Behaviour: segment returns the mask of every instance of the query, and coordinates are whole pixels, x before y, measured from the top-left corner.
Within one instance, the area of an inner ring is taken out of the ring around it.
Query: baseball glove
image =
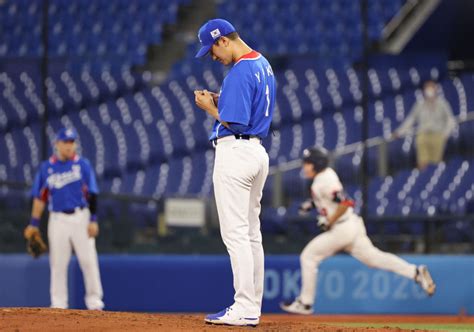
[[[39,230],[34,232],[33,232],[29,238],[27,240],[27,250],[30,255],[34,258],[38,258],[41,255],[47,251],[47,247],[41,236]]]

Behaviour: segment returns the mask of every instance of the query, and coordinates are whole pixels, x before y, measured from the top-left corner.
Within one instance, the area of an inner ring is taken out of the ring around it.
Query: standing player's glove
[[[314,202],[313,201],[308,199],[308,200],[305,201],[301,203],[298,209],[298,214],[301,216],[306,216],[311,210],[315,208]]]
[[[39,256],[47,251],[47,247],[42,238],[39,230],[37,227],[29,226],[24,230],[24,235],[27,240],[27,252],[34,258],[38,258]]]
[[[326,217],[322,216],[318,216],[318,220],[317,225],[321,230],[321,231],[325,231],[329,230],[330,226],[330,225]]]

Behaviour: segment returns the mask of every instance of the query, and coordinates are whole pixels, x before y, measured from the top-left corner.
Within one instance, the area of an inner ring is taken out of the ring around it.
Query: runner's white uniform
[[[329,230],[315,237],[304,249],[300,257],[302,276],[302,287],[299,299],[302,303],[312,305],[315,298],[318,266],[324,259],[333,255],[340,251],[345,251],[363,263],[371,267],[390,271],[408,278],[413,279],[416,274],[416,265],[409,263],[393,254],[381,251],[373,245],[367,235],[363,220],[353,210],[353,202],[343,197],[343,187],[335,171],[328,167],[321,172],[314,178],[311,188],[313,201],[321,216],[329,216],[333,215],[339,204],[346,204],[350,207],[332,226]]]

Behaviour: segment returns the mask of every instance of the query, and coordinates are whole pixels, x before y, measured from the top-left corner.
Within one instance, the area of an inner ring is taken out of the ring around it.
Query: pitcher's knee
[[[223,236],[222,238],[226,248],[231,250],[234,249],[238,249],[244,247],[250,247],[250,240],[248,236],[242,236],[238,237],[230,236]]]
[[[260,232],[259,232],[255,234],[249,234],[249,236],[250,242],[255,243],[262,243],[262,237]]]

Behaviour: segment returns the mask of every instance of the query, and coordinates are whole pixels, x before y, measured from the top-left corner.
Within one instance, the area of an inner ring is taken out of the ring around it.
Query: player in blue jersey
[[[95,310],[100,310],[104,308],[103,294],[99,270],[95,239],[99,231],[96,214],[98,188],[93,168],[88,160],[77,155],[75,142],[77,135],[74,130],[63,128],[58,132],[55,143],[56,153],[46,161],[41,164],[32,188],[33,203],[31,220],[24,233],[26,238],[31,237],[33,233],[37,232],[41,216],[47,204],[49,212],[48,235],[50,252],[49,256],[51,275],[50,291],[51,307],[58,308],[68,308],[67,270],[73,248],[77,257],[83,274],[86,292],[85,303],[88,309]]]
[[[275,81],[272,69],[268,61],[259,53],[253,50],[241,39],[233,26],[227,21],[220,19],[209,20],[202,26],[198,34],[202,47],[195,57],[201,57],[210,54],[213,60],[232,66],[222,85],[220,93],[213,93],[206,91],[195,91],[195,101],[198,107],[205,111],[216,120],[210,138],[216,150],[215,163],[213,176],[214,190],[222,238],[230,255],[235,293],[233,305],[216,314],[206,316],[205,321],[214,324],[241,325],[258,325],[260,317],[263,293],[264,275],[264,256],[259,216],[261,207],[262,190],[268,174],[269,159],[261,140],[268,135],[275,104]]]

